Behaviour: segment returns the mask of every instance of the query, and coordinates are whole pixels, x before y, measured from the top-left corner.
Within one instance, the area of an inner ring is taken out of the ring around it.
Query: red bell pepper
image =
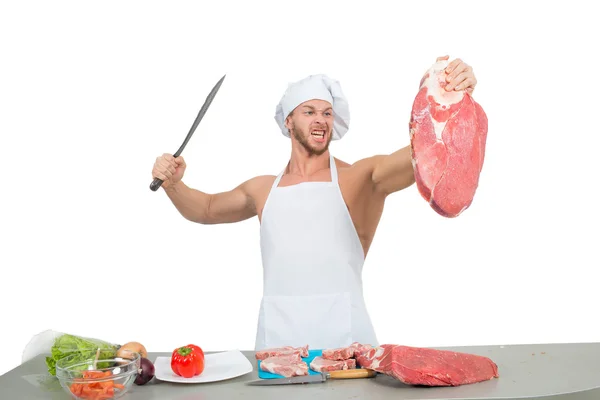
[[[180,347],[173,351],[171,359],[171,367],[174,373],[180,376],[187,378],[199,375],[204,371],[204,353],[200,347],[192,344]]]

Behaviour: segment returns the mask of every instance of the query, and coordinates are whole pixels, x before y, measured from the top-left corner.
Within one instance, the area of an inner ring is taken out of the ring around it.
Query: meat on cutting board
[[[351,346],[354,350],[354,355],[352,355],[356,358],[357,356],[370,350],[374,347],[373,346],[369,344],[362,344],[357,342],[353,342]]]
[[[355,346],[351,346],[339,348],[329,349],[324,349],[322,352],[322,358],[329,360],[346,360],[354,357]]]
[[[444,60],[436,63],[428,70],[422,79],[420,89],[414,101],[411,114],[410,125],[411,154],[416,184],[420,194],[438,214],[450,218],[458,216],[471,205],[477,188],[484,161],[488,124],[487,116],[481,107],[466,90],[448,91],[444,90],[447,75],[444,71],[449,61]]]
[[[275,348],[264,349],[256,352],[255,356],[257,360],[263,360],[269,357],[276,356],[292,354],[297,353],[302,357],[308,357],[308,345],[301,347],[286,346]]]
[[[385,344],[357,355],[357,363],[360,367],[372,369],[376,371],[393,377],[406,384],[413,385],[438,386],[456,386],[484,381],[499,377],[497,365],[488,357],[445,350],[440,350],[389,344]]]
[[[354,358],[350,358],[342,360],[336,360],[326,359],[321,356],[316,356],[311,362],[309,367],[313,370],[318,372],[331,371],[352,369],[356,368],[356,361]]]
[[[288,354],[268,357],[260,362],[260,367],[263,371],[281,375],[285,377],[308,375],[308,364],[303,360],[298,352]]]
[[[330,349],[326,349],[322,350],[322,358],[330,360],[346,360],[355,357],[355,352],[363,352],[373,347],[369,345],[364,345],[357,342],[353,342],[350,346]]]

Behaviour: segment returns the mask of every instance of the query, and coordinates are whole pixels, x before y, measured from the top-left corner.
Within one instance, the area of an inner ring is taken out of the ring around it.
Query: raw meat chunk
[[[354,357],[355,346],[350,345],[352,346],[339,348],[329,349],[324,349],[322,352],[322,358],[329,360],[346,360]]]
[[[318,372],[329,371],[343,370],[352,369],[356,368],[356,360],[352,358],[343,360],[336,360],[326,359],[317,355],[310,364],[311,369]]]
[[[343,360],[355,357],[357,353],[363,352],[368,350],[373,347],[370,345],[364,345],[357,342],[353,342],[350,346],[331,349],[324,349],[322,352],[322,356],[324,359],[337,360]]]
[[[303,375],[308,375],[308,364],[304,361],[302,359],[299,353],[292,353],[290,354],[269,357],[261,361],[260,366],[261,370],[286,377],[298,376]]]
[[[257,360],[263,360],[269,357],[275,356],[292,354],[297,353],[302,357],[308,357],[308,345],[302,347],[297,347],[297,348],[290,346],[281,347],[277,348],[273,348],[261,350],[256,352],[255,356]]]
[[[471,95],[465,91],[446,91],[446,67],[449,61],[441,61],[434,64],[426,73],[421,82],[420,89],[414,101],[411,114],[410,125],[411,154],[416,183],[419,193],[439,215],[451,218],[458,216],[471,205],[478,185],[483,165],[488,128],[487,116],[480,105],[474,101]]]
[[[362,344],[357,342],[353,342],[350,347],[354,349],[353,357],[356,358],[357,356],[370,350],[373,348],[370,344]]]
[[[432,386],[456,386],[484,381],[499,377],[497,365],[487,357],[450,351],[389,344],[385,344],[358,355],[357,362],[360,367],[372,369],[376,371],[393,377],[406,384]]]

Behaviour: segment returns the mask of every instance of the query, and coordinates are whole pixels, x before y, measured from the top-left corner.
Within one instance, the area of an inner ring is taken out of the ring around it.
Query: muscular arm
[[[182,216],[190,221],[202,224],[211,224],[230,223],[237,222],[251,218],[257,214],[255,205],[254,198],[251,194],[254,188],[257,184],[257,178],[253,178],[243,183],[230,191],[213,194],[209,194],[195,189],[190,188],[180,181],[164,190]]]
[[[415,181],[412,163],[410,145],[388,155],[380,155],[373,157],[372,168],[372,178],[375,189],[387,195],[404,189],[412,185]]]

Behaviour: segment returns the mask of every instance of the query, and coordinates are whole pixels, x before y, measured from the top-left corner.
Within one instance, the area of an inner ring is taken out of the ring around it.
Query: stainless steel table
[[[272,399],[392,399],[396,400],[437,399],[516,399],[521,398],[551,400],[600,400],[600,343],[584,343],[580,344],[562,344],[452,347],[440,348],[488,356],[498,364],[500,377],[490,381],[455,387],[411,387],[382,374],[370,379],[340,380],[316,384],[273,386],[249,386],[244,383],[258,378],[253,351],[243,352],[254,366],[254,372],[226,381],[198,384],[178,384],[154,380],[143,386],[134,386],[124,399],[198,400],[235,399],[267,400]],[[43,355],[38,357],[0,376],[0,399],[62,399],[66,400],[71,397],[54,380],[39,387],[37,380],[47,374]],[[170,356],[170,352],[149,354],[149,359],[153,361],[159,356]]]

